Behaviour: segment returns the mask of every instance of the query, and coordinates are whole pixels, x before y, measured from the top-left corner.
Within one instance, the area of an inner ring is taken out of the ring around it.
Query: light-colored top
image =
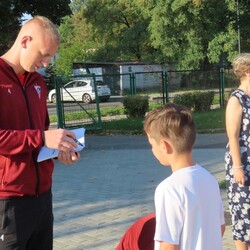
[[[159,249],[159,241],[163,241],[172,244],[180,245],[180,250],[221,250],[222,246],[221,225],[224,225],[224,211],[218,183],[214,177],[206,170],[199,165],[195,165],[178,170],[159,184],[155,192],[156,221],[155,242],[155,250]]]

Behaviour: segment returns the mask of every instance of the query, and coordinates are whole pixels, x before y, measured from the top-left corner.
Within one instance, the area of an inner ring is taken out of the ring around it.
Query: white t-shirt
[[[196,165],[175,171],[172,175],[167,178],[158,185],[155,191],[156,225],[155,238],[155,250],[159,250],[159,241],[163,241],[172,244],[180,245],[180,250],[221,250],[222,246],[221,225],[224,225],[224,211],[218,183],[214,177],[206,170],[198,165]]]

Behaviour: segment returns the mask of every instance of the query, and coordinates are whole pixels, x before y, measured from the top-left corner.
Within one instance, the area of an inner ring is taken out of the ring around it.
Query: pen
[[[71,136],[68,135],[68,137],[69,137],[74,140],[77,144],[83,147],[85,146],[79,141],[75,138]]]

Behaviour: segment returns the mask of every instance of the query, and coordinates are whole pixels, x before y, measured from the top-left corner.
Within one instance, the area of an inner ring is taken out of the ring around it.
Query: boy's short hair
[[[237,78],[240,79],[243,77],[245,77],[245,72],[250,69],[250,53],[242,53],[235,57],[232,63],[233,69],[233,71]]]
[[[158,142],[162,139],[169,139],[176,151],[180,153],[184,152],[191,151],[196,139],[196,130],[194,122],[192,118],[191,112],[188,108],[184,106],[172,103],[168,103],[161,107],[155,109],[149,112],[146,117],[144,123],[144,131],[148,134]]]

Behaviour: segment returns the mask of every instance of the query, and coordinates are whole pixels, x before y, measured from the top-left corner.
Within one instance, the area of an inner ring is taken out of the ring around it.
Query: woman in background
[[[250,250],[250,53],[245,53],[237,56],[232,63],[234,73],[239,80],[239,87],[230,96],[226,110],[226,130],[228,138],[228,144],[226,148],[225,158],[226,170],[227,191],[228,195],[229,206],[232,218],[232,225],[233,237],[237,250]]]

